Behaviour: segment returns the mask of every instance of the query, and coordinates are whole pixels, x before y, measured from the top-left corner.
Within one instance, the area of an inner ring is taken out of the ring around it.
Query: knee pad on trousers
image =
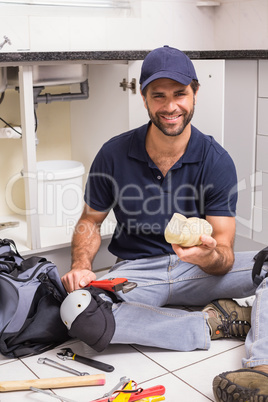
[[[104,300],[98,295],[105,292],[91,286],[80,290],[75,290],[68,295],[63,302],[60,309],[61,318],[63,322],[67,327],[69,331],[68,332],[71,337],[76,338],[84,342],[98,352],[103,351],[109,344],[113,336],[115,329],[115,322],[112,310],[112,303]]]

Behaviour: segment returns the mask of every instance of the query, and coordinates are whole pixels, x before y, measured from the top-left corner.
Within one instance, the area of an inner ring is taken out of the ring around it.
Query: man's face
[[[192,89],[190,85],[186,86],[170,79],[162,78],[163,79],[158,79],[149,84],[147,89],[146,98],[143,97],[144,103],[148,111],[149,116],[153,124],[162,132],[167,136],[177,136],[181,134],[192,119],[194,113],[195,97]]]

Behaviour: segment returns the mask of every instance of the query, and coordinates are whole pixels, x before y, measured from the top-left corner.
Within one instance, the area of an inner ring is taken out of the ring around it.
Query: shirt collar
[[[150,125],[151,125],[151,121],[149,123],[142,126],[133,131],[132,137],[130,142],[128,155],[133,158],[137,159],[141,161],[148,162],[149,158],[149,156],[146,150],[145,143],[146,139],[146,135]]]
[[[191,134],[186,150],[181,159],[182,164],[183,163],[194,163],[198,162],[202,160],[203,151],[204,147],[204,134],[203,134],[193,126],[191,124]]]
[[[180,163],[195,163],[201,161],[202,159],[204,144],[204,136],[201,132],[191,125],[191,135],[185,152],[180,159]],[[144,125],[133,131],[128,154],[131,157],[139,160],[147,163],[150,159],[145,147],[146,135],[150,125],[151,125],[151,121],[150,123]]]

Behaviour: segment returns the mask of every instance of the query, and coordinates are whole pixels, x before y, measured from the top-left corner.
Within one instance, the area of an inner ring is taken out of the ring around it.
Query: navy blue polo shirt
[[[113,208],[117,222],[116,228],[108,249],[115,255],[123,259],[133,259],[173,253],[172,247],[164,240],[164,229],[175,211],[189,217],[194,216],[204,218],[208,215],[217,216],[234,216],[236,211],[237,193],[237,182],[235,166],[230,156],[211,136],[205,135],[192,126],[190,139],[185,153],[172,167],[165,177],[150,158],[145,147],[145,142],[148,124],[115,137],[104,144],[98,153],[90,169],[85,191],[85,202],[93,209],[104,212]]]

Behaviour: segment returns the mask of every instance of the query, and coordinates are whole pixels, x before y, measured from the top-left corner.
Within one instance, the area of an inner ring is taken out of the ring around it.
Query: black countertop
[[[0,64],[8,65],[38,64],[56,62],[65,62],[67,61],[77,63],[87,63],[100,61],[107,62],[119,62],[135,60],[143,60],[150,50],[133,50],[125,51],[85,51],[51,52],[17,52],[9,53],[0,51]],[[184,51],[191,59],[262,59],[268,59],[268,50],[263,50],[240,50],[198,51]]]

